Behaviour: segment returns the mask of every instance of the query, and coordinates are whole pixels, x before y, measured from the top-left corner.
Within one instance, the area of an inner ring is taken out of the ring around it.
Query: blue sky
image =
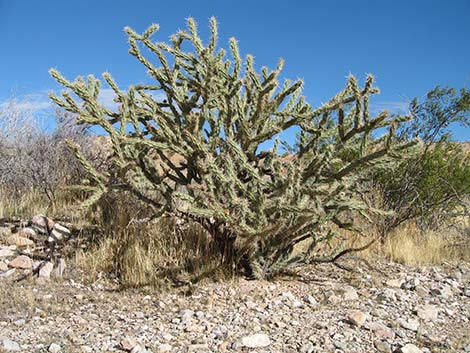
[[[470,87],[470,1],[466,0],[410,0],[378,1],[366,0],[345,1],[333,0],[327,1],[227,0],[211,1],[203,0],[155,1],[90,0],[48,1],[0,0],[0,34],[2,50],[0,58],[0,105],[15,95],[25,106],[41,114],[48,113],[47,91],[61,89],[48,74],[48,68],[55,67],[70,79],[91,73],[99,77],[103,71],[110,71],[122,88],[134,83],[148,81],[145,70],[128,52],[127,37],[122,28],[127,25],[140,32],[154,22],[160,24],[161,29],[154,38],[160,40],[167,40],[170,34],[185,26],[185,18],[192,16],[197,20],[203,35],[208,34],[208,18],[215,15],[219,22],[220,46],[227,47],[228,38],[233,36],[238,39],[242,54],[252,53],[258,65],[275,66],[278,58],[283,57],[286,61],[284,78],[305,79],[304,94],[311,103],[320,104],[343,88],[349,72],[363,79],[366,73],[374,74],[382,93],[374,99],[374,109],[383,108],[399,111],[406,107],[406,102],[416,96],[421,97],[438,84],[455,87]],[[455,137],[460,140],[470,140],[470,130],[454,128]]]

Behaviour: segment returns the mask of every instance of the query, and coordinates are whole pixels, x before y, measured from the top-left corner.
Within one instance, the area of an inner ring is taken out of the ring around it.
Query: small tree
[[[89,75],[87,82],[81,76],[71,83],[53,68],[49,73],[66,88],[61,97],[51,94],[52,100],[65,109],[78,115],[80,123],[101,126],[109,136],[113,148],[112,167],[105,174],[95,170],[74,145],[70,145],[79,160],[89,172],[93,182],[83,187],[92,193],[85,206],[94,203],[109,192],[129,192],[153,208],[156,215],[165,213],[201,224],[211,235],[223,254],[226,264],[243,267],[247,273],[259,278],[269,277],[281,269],[315,261],[333,261],[346,251],[337,235],[327,224],[332,223],[341,228],[351,229],[353,225],[344,218],[352,211],[367,216],[371,212],[378,212],[360,198],[364,178],[377,163],[383,165],[399,156],[397,152],[406,149],[412,143],[393,145],[395,126],[410,117],[389,117],[387,111],[371,118],[368,111],[369,96],[379,91],[373,85],[373,76],[367,76],[364,87],[360,88],[355,78],[350,75],[346,88],[321,107],[313,109],[301,95],[302,81],[285,81],[281,86],[278,81],[283,65],[283,61],[272,71],[265,67],[257,74],[251,54],[242,61],[236,40],[230,39],[230,60],[223,49],[217,50],[217,22],[212,18],[210,22],[212,35],[207,45],[203,44],[193,19],[188,19],[188,30],[172,35],[170,44],[154,42],[150,38],[159,27],[153,24],[141,35],[126,27],[131,52],[147,69],[155,83],[130,86],[127,92],[120,89],[109,73],[103,74],[103,78],[114,91],[119,108],[114,111],[98,103],[100,81]],[[300,129],[297,154],[282,153],[280,146],[291,147],[279,138],[281,133],[293,127]],[[390,126],[389,134],[379,139],[371,139],[371,131]],[[139,43],[155,55],[159,63],[158,67],[143,55]],[[336,244],[326,253],[318,254],[318,245],[327,242]],[[293,257],[294,246],[308,240],[311,244]],[[356,158],[347,160],[344,151],[353,151]],[[83,103],[73,100],[70,92],[74,93]],[[271,143],[271,148],[262,148]]]

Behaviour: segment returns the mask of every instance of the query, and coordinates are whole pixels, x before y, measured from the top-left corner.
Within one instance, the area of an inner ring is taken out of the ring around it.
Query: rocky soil
[[[66,267],[63,259],[37,260],[31,248],[41,242],[53,246],[59,239],[51,239],[53,229],[59,229],[62,236],[67,236],[66,227],[43,223],[43,229],[32,222],[26,222],[19,228],[9,224],[0,228],[0,274],[0,351],[41,352],[220,352],[400,352],[404,353],[433,352],[470,352],[470,264],[412,267],[381,261],[372,263],[372,269],[355,260],[349,260],[358,269],[357,273],[346,272],[328,264],[303,269],[297,276],[267,282],[239,279],[231,282],[188,285],[161,293],[156,290],[125,290],[107,280],[90,283],[79,281],[83,274],[72,266]]]

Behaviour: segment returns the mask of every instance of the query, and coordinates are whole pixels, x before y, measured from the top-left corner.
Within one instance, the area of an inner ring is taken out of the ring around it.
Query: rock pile
[[[0,223],[0,279],[11,279],[16,280],[31,275],[36,275],[39,282],[47,281],[53,275],[62,275],[65,263],[63,259],[52,261],[53,249],[69,238],[71,234],[70,230],[62,224],[55,222],[50,218],[43,215],[36,215],[29,221],[10,220]]]

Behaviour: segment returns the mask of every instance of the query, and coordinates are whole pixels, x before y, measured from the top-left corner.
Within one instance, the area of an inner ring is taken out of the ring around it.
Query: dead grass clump
[[[445,233],[437,231],[428,231],[423,233],[411,223],[401,226],[386,237],[383,247],[383,253],[392,260],[396,262],[412,265],[431,264],[439,263],[453,259],[452,240]]]
[[[187,283],[210,277],[219,277],[226,274],[220,269],[221,258],[209,236],[199,225],[190,223],[184,225],[178,224],[177,220],[170,218],[162,218],[154,223],[139,225],[130,225],[116,229],[112,232],[103,236],[90,250],[77,253],[76,260],[77,264],[94,280],[111,273],[125,286],[132,287],[152,285],[160,287],[165,280]]]

